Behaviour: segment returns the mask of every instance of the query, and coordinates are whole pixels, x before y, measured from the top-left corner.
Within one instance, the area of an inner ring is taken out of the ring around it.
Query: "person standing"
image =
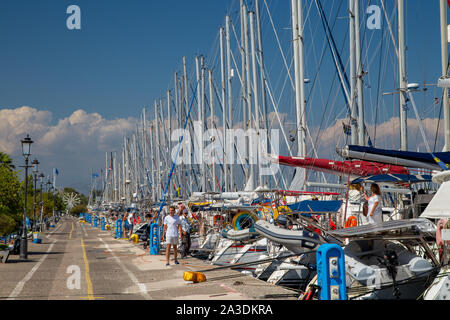
[[[132,211],[130,212],[129,213],[127,219],[128,228],[129,234],[128,233],[128,238],[130,238],[133,232],[134,212]]]
[[[169,209],[169,214],[164,218],[163,239],[166,243],[166,266],[169,266],[170,250],[171,246],[173,247],[174,255],[174,264],[180,264],[177,260],[177,245],[178,241],[179,233],[181,234],[180,218],[175,213],[175,207],[171,206]]]
[[[383,222],[382,216],[381,199],[381,192],[379,187],[378,184],[374,183],[371,186],[371,191],[372,195],[369,197],[364,191],[364,196],[365,198],[368,202],[368,215],[369,223],[371,224],[375,224]]]
[[[181,214],[180,222],[181,228],[181,240],[182,246],[180,252],[181,258],[185,258],[188,255],[190,255],[191,239],[190,235],[192,228],[192,226],[188,218],[188,211],[185,207],[184,210],[180,208]]]

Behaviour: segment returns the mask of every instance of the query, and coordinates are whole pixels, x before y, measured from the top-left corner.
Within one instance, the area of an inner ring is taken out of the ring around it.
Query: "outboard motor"
[[[277,219],[275,220],[279,225],[285,227],[283,228],[287,228],[289,224],[289,222],[286,216],[284,215],[278,215]]]
[[[396,282],[396,276],[397,272],[396,268],[399,264],[397,253],[393,250],[386,250],[383,256],[383,259],[379,259],[381,264],[384,265],[391,276],[393,280],[393,295],[397,298],[395,299],[400,299],[401,294]]]

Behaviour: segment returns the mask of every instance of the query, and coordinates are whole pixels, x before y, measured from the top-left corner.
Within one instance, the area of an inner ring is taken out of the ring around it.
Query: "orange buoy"
[[[355,216],[351,216],[346,220],[345,227],[345,228],[356,227],[358,224],[357,218]]]

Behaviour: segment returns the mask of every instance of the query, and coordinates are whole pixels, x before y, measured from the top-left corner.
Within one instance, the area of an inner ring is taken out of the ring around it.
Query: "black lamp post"
[[[27,199],[28,177],[28,167],[29,169],[28,162],[29,157],[31,154],[31,146],[33,142],[27,133],[27,136],[22,140],[21,140],[23,155],[25,158],[25,189],[24,194],[25,198],[24,201],[24,215],[23,220],[22,233],[20,243],[20,259],[27,259],[27,228],[26,224],[27,210]]]
[[[37,180],[38,171],[39,161],[36,159],[34,159],[32,163],[33,167],[34,179],[34,218],[33,231],[36,231],[37,222],[36,211],[37,205],[36,198]]]
[[[41,209],[40,216],[40,232],[43,232],[42,226],[43,212],[43,203],[44,205],[42,190],[43,192],[43,181],[45,176],[42,172],[39,176],[40,184],[40,205]]]
[[[48,178],[47,181],[47,200],[49,200],[49,195],[48,195],[51,189],[52,181],[51,183],[50,178]],[[47,231],[48,229],[50,218],[48,218],[47,221]]]

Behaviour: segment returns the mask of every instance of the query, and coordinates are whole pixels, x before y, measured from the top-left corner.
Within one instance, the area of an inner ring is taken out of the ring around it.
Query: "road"
[[[153,256],[139,246],[128,241],[114,239],[111,231],[103,231],[86,224],[79,223],[77,219],[64,216],[56,226],[42,236],[42,244],[28,243],[28,260],[20,260],[19,255],[11,255],[6,264],[0,264],[0,299],[13,300],[160,300],[238,300],[264,299],[264,295],[270,295],[271,299],[278,296],[282,299],[295,299],[291,291],[274,286],[232,270],[213,271],[207,273],[208,282],[194,284],[183,280],[183,271],[211,268],[208,264],[201,260],[191,257],[181,260],[179,265],[165,266],[165,258],[161,255]]]

